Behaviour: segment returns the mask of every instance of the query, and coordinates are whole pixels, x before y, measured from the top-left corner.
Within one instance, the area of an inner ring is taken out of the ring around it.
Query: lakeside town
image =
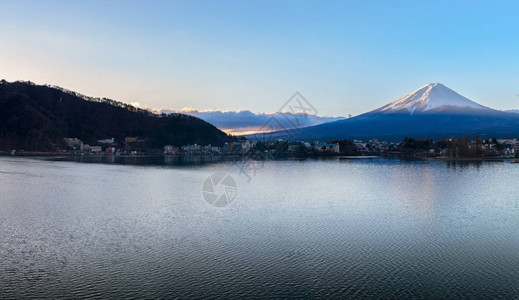
[[[320,156],[338,156],[342,155],[355,156],[397,156],[439,158],[519,158],[519,138],[499,139],[494,138],[488,139],[451,138],[438,140],[405,138],[399,142],[380,141],[376,139],[364,140],[333,140],[325,142],[319,141],[310,142],[300,141],[288,141],[280,139],[268,141],[251,141],[241,137],[235,142],[228,142],[221,146],[192,144],[180,146],[164,145],[162,149],[150,148],[151,138],[135,137],[127,137],[122,140],[117,140],[112,137],[100,139],[94,144],[86,144],[77,138],[64,138],[65,147],[56,152],[38,152],[13,149],[12,151],[0,153],[4,155],[78,155],[82,156],[89,155],[93,156],[106,155],[120,156],[149,155],[209,155],[213,156],[228,155],[252,155],[258,159],[269,158]]]

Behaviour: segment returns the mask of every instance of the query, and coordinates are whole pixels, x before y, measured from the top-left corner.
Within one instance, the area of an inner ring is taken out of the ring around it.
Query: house
[[[229,143],[225,143],[224,146],[224,151],[227,153],[231,153],[235,144],[236,143],[233,142]]]
[[[188,153],[200,153],[201,149],[201,146],[196,144],[192,145],[183,146],[182,149],[182,150]]]
[[[221,152],[221,151],[220,147],[214,146],[211,147],[211,152],[214,153],[220,154]]]
[[[505,156],[510,156],[515,155],[515,152],[513,148],[505,148],[504,153]]]
[[[245,152],[249,151],[250,150],[252,146],[249,140],[244,141],[246,142],[241,143],[241,150]]]
[[[497,142],[503,145],[503,146],[505,150],[505,155],[514,155],[519,152],[519,141],[516,139],[498,139]]]
[[[173,154],[177,152],[178,152],[178,148],[171,145],[168,145],[164,146],[164,154]]]
[[[241,143],[232,142],[230,143],[225,143],[223,149],[225,152],[226,153],[236,153],[242,151],[243,147]]]
[[[367,147],[368,144],[363,142],[362,140],[355,140],[352,142],[356,145],[358,153],[359,152],[367,152],[370,150]]]
[[[90,152],[94,153],[98,153],[102,152],[102,147],[100,146],[90,146]]]
[[[125,137],[125,143],[136,143],[138,141],[139,137]]]
[[[115,141],[113,137],[111,138],[107,138],[99,140],[96,141],[102,144],[114,144]]]
[[[114,154],[116,152],[116,148],[112,147],[108,147],[106,150],[106,153],[109,154]]]
[[[331,152],[338,153],[340,152],[338,143],[334,144],[329,144],[315,143],[313,147],[314,150],[321,152]]]

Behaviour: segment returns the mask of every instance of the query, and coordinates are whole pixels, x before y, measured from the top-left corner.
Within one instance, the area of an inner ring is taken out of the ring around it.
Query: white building
[[[165,146],[164,147],[164,153],[167,154],[171,154],[175,153],[177,149],[175,149],[177,148],[171,145],[167,145]]]
[[[97,141],[102,144],[113,144],[115,141],[113,137],[111,138],[109,138],[98,140]]]
[[[102,151],[102,147],[100,146],[90,146],[90,152],[97,153],[103,152]]]
[[[219,153],[217,154],[221,153],[221,151],[220,147],[212,146],[211,148],[211,152],[215,153]]]
[[[192,145],[183,146],[182,149],[182,150],[187,152],[190,153],[199,153],[201,150],[201,146],[196,144]]]
[[[241,143],[241,148],[243,152],[246,152],[250,150],[252,146],[249,140],[244,141],[246,142]]]

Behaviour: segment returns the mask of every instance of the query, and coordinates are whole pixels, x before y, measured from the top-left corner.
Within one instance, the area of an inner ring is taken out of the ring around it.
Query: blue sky
[[[235,110],[246,109],[256,112],[273,112],[296,91],[300,91],[322,115],[342,116],[362,113],[397,99],[427,83],[440,82],[475,101],[498,109],[519,108],[519,3],[515,1],[165,1],[105,1],[0,1],[0,77],[10,80],[26,80],[57,85],[92,96],[106,97],[129,103],[138,102],[147,107],[179,109],[183,108]]]

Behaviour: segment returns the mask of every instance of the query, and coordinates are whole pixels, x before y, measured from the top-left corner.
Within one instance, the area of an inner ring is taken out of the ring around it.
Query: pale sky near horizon
[[[189,1],[0,1],[0,77],[9,81],[28,80],[41,84],[58,85],[90,96],[105,97],[128,103],[138,102],[147,107],[180,109],[184,108],[234,110],[246,109],[256,112],[274,112],[296,91],[300,91],[322,115],[343,116],[365,112],[397,99],[430,82],[440,82],[472,100],[497,109],[519,108],[519,1]]]

